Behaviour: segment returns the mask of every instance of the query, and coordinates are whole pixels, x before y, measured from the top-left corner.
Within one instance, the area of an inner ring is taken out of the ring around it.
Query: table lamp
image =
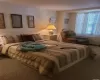
[[[56,28],[53,24],[49,24],[46,29],[50,30],[49,31],[49,35],[53,35],[53,30],[57,29]]]

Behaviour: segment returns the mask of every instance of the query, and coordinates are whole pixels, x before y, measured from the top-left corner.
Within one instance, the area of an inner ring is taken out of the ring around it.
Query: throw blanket
[[[33,42],[25,42],[21,44],[20,45],[19,50],[24,51],[22,52],[33,51],[40,51],[47,48],[46,47],[45,45]]]

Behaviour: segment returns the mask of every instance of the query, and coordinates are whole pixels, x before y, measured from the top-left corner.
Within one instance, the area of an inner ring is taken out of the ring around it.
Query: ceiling
[[[97,9],[95,8],[100,8],[100,0],[0,0],[1,1],[10,3],[15,4],[21,5],[35,7],[33,6],[42,8],[46,9],[57,10],[68,10],[83,9],[87,9],[92,8]]]

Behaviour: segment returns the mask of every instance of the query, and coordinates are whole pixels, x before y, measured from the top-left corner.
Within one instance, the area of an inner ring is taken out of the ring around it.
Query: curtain
[[[77,14],[76,23],[75,31],[77,34],[81,34],[82,32],[83,24],[85,15],[83,14],[85,13],[79,13],[81,14]]]
[[[75,32],[78,34],[85,34],[96,35],[100,35],[100,12],[92,12],[88,13],[83,13],[77,14],[76,25]]]
[[[99,35],[100,35],[100,13],[99,11],[97,19],[96,22],[97,20],[95,27],[94,33],[92,34]]]

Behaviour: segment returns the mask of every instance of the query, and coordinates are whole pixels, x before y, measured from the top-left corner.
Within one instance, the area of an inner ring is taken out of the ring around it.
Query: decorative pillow
[[[35,41],[39,40],[43,40],[42,39],[39,34],[33,34],[33,37]]]
[[[32,35],[25,35],[27,34],[23,35],[25,34],[21,35],[22,39],[24,42],[27,41],[34,41],[34,40]]]
[[[23,42],[22,35],[17,35],[18,41],[19,42]]]
[[[16,42],[14,38],[15,37],[9,36],[2,36],[2,38],[3,44],[14,43]]]

